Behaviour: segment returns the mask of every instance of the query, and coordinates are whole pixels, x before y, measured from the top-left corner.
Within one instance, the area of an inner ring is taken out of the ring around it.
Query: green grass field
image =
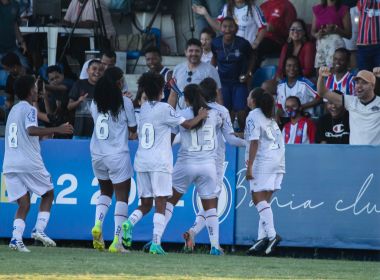
[[[187,254],[170,253],[166,256],[151,255],[135,251],[124,255],[105,252],[98,252],[92,249],[74,248],[47,248],[30,246],[31,253],[25,254],[11,251],[6,245],[0,245],[0,279],[161,279],[239,279],[368,279],[380,279],[380,264],[376,262],[345,261],[337,260],[322,260],[264,257],[253,257],[234,255],[228,255],[220,257],[216,257],[203,254]]]

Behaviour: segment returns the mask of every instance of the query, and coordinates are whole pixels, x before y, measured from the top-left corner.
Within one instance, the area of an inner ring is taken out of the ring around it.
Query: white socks
[[[266,201],[260,201],[256,206],[260,216],[260,220],[262,220],[263,224],[263,226],[267,234],[267,237],[271,240],[276,237],[276,232],[274,227],[273,214],[270,204]]]
[[[161,238],[165,228],[165,215],[164,215],[160,213],[155,213],[153,219],[153,226],[154,224],[153,233],[153,237],[152,242],[160,245],[161,243]]]
[[[119,237],[119,242],[120,244],[122,240],[120,235],[121,233],[122,224],[126,219],[127,221],[128,213],[128,205],[126,202],[118,201],[117,200],[115,207],[114,217],[115,229],[114,235]]]
[[[35,223],[35,228],[37,231],[44,232],[45,229],[49,220],[50,216],[50,212],[39,212],[37,218],[36,225]]]
[[[22,240],[23,233],[25,229],[25,224],[24,220],[20,219],[15,219],[13,224],[13,228],[12,239],[14,238],[18,240]]]
[[[128,219],[131,223],[133,226],[139,222],[143,216],[143,213],[138,209],[136,209],[129,217]]]
[[[260,217],[258,225],[258,236],[257,240],[260,240],[267,237],[267,235],[264,227],[264,223],[261,217]]]
[[[219,243],[219,223],[216,208],[213,208],[206,211],[205,210],[206,223],[209,235],[210,241],[212,247],[220,248]]]
[[[108,211],[109,207],[111,204],[112,200],[109,196],[101,195],[98,198],[97,204],[96,206],[95,221],[95,225],[97,221],[103,222]]]
[[[167,225],[171,219],[173,214],[174,209],[174,205],[172,203],[168,202],[166,202],[165,217],[165,229]]]
[[[199,211],[196,217],[195,221],[193,225],[190,229],[196,236],[204,227],[205,227],[206,223],[205,211],[203,209]]]

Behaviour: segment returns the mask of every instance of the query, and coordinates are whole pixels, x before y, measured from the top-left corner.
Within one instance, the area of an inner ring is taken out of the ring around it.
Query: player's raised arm
[[[342,104],[342,96],[338,94],[332,92],[328,89],[327,88],[325,84],[324,78],[329,76],[330,74],[330,69],[327,67],[322,67],[319,69],[319,73],[317,85],[317,93],[323,98],[325,98],[332,103],[336,105],[341,106]]]

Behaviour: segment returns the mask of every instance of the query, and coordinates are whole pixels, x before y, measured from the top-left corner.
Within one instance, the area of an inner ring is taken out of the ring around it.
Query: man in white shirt
[[[371,72],[366,70],[359,71],[355,78],[355,92],[356,96],[342,95],[329,91],[326,87],[323,79],[331,74],[328,67],[321,67],[319,71],[319,75],[317,87],[318,89],[318,94],[322,97],[337,105],[343,105],[350,113],[349,119],[350,129],[350,144],[355,145],[380,145],[380,97],[376,96],[374,91],[375,87],[376,79],[375,75]]]

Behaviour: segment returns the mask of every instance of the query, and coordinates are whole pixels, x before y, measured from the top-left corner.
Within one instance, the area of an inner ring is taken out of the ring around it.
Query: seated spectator
[[[214,31],[208,28],[204,28],[206,29],[203,29],[200,35],[200,40],[202,44],[202,54],[201,61],[206,63],[211,64],[211,59],[212,61],[213,54],[211,50],[211,44],[212,40],[216,37],[216,35]]]
[[[94,90],[96,82],[100,79],[104,72],[104,67],[99,60],[93,60],[89,62],[89,66],[87,71],[89,76],[87,80],[78,80],[73,86],[69,94],[69,101],[67,107],[68,111],[75,111],[74,130],[74,135],[73,139],[83,139],[90,138],[92,134],[94,126],[90,110],[90,105],[93,99]]]
[[[277,79],[282,79],[284,74],[284,68],[285,60],[290,56],[295,56],[299,59],[302,72],[303,76],[309,79],[314,76],[315,45],[309,38],[307,29],[306,24],[302,19],[296,19],[291,25],[289,32],[289,36],[287,41],[282,48],[278,66],[277,75]]]
[[[349,123],[349,114],[347,110],[341,105],[336,105],[328,101],[326,104],[327,113],[320,118],[317,126],[316,143],[325,144],[349,144],[349,136],[350,132]],[[342,95],[344,93],[337,91],[339,90],[334,90],[335,93]]]
[[[304,116],[303,111],[301,106],[301,102],[299,98],[295,96],[289,96],[286,100],[286,104],[285,106],[287,114],[290,116],[290,121],[285,124],[282,133],[284,138],[285,144],[310,144],[315,142],[315,138],[316,128],[313,122],[310,118]]]
[[[110,50],[105,50],[107,51],[102,52],[100,60],[104,67],[104,72],[107,68],[111,67],[114,67],[116,64],[116,59],[117,57],[115,52]],[[89,62],[93,59],[90,59],[83,64],[79,79],[88,79],[88,75],[87,71]]]
[[[343,38],[351,39],[352,34],[351,19],[349,9],[347,6],[341,4],[342,0],[321,0],[321,4],[317,5],[313,7],[313,16],[311,33],[317,40],[315,64],[315,68],[318,68],[322,66],[331,66],[332,64],[333,55],[336,49],[346,47]]]
[[[292,23],[297,17],[297,13],[292,3],[288,0],[267,0],[259,6],[263,13],[267,23],[267,31],[265,34],[263,39],[257,49],[256,68],[260,67],[262,61],[268,56],[274,56],[278,57],[280,55],[281,49],[286,40],[288,36],[288,31]]]
[[[1,62],[2,66],[9,74],[6,81],[5,90],[7,98],[6,102],[6,106],[7,110],[11,109],[15,102],[14,82],[18,77],[23,75],[30,74],[28,70],[23,66],[22,65],[18,55],[12,52],[11,52],[6,54],[6,55],[2,57]]]
[[[333,61],[333,65],[332,73],[326,80],[326,86],[329,90],[334,91],[332,90],[337,90],[341,92],[346,95],[355,95],[354,87],[355,87],[354,79],[354,75],[350,73],[348,69],[350,62],[350,53],[347,49],[343,48],[339,48],[334,52]]]
[[[298,58],[293,56],[291,56],[285,60],[285,78],[278,84],[277,89],[277,102],[278,110],[277,115],[278,119],[283,118],[289,117],[285,110],[285,102],[289,96],[295,96],[299,98],[302,106],[303,110],[311,115],[315,115],[313,108],[321,103],[316,91],[315,85],[310,81],[302,76],[300,65]]]

